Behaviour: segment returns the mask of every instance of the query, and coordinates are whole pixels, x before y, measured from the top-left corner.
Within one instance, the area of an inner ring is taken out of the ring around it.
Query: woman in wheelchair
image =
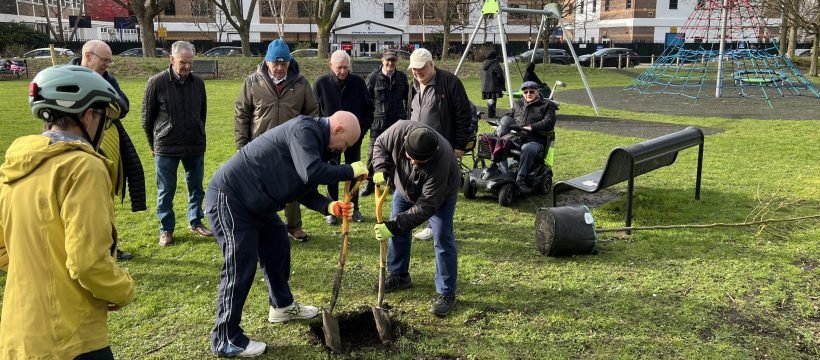
[[[522,192],[527,193],[532,191],[526,183],[526,177],[537,155],[543,154],[549,141],[549,134],[554,130],[557,106],[554,102],[541,96],[538,90],[541,85],[532,81],[525,81],[520,88],[523,94],[522,98],[515,101],[513,109],[502,117],[496,130],[496,136],[507,136],[512,129],[518,132],[512,136],[517,138],[513,142],[521,145],[519,167],[516,177],[516,184]],[[501,171],[506,173],[506,160],[498,163]]]

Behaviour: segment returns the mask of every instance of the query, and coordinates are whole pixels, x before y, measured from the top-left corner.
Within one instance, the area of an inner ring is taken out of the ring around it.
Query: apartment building
[[[451,24],[451,42],[466,42],[480,18],[481,1],[465,0],[452,6],[453,0],[351,0],[344,2],[343,9],[331,32],[329,41],[336,47],[351,49],[354,56],[380,51],[387,47],[393,47],[440,39],[441,23],[446,20]],[[551,38],[557,42],[568,36],[579,42],[664,42],[667,35],[681,29],[699,0],[563,0],[565,32],[555,31]],[[163,28],[166,40],[188,39],[206,39],[222,42],[239,40],[239,35],[228,22],[224,14],[207,0],[175,0],[155,18],[155,29]],[[277,0],[258,0],[251,21],[250,42],[265,42],[281,37],[290,42],[315,42],[318,30],[311,13],[315,0],[295,0],[282,2]],[[78,14],[84,1],[94,29],[83,32],[83,40],[94,38],[110,40],[122,35],[122,30],[114,30],[113,18],[127,16],[129,12],[110,0],[46,0],[53,5],[59,3],[66,9],[64,17]],[[44,21],[41,0],[0,0],[0,22],[15,21],[43,25]],[[540,17],[518,14],[501,14],[508,41],[531,42],[535,40]],[[497,25],[497,20],[493,18],[482,26],[476,37],[475,43],[497,43],[501,41]],[[501,6],[534,9],[541,9],[549,0],[500,0]],[[127,39],[136,41],[136,31],[129,30]],[[248,12],[251,1],[244,0],[242,4]],[[774,18],[769,24],[776,24],[780,21]]]

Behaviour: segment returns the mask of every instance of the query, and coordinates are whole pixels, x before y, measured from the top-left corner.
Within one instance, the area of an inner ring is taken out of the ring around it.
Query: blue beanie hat
[[[280,39],[276,39],[269,44],[267,52],[265,57],[265,61],[270,62],[289,62],[291,58],[290,53],[289,47],[284,41]]]

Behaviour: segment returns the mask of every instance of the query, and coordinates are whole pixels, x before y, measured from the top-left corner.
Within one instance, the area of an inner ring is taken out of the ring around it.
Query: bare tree
[[[442,37],[442,43],[441,60],[447,60],[449,52],[450,36],[454,30],[464,29],[469,26],[470,14],[479,4],[479,0],[420,0],[416,1],[411,1],[409,9],[411,17],[418,17],[421,21],[423,30],[433,23],[436,30],[440,30]],[[427,37],[423,33],[423,41]]]
[[[72,27],[71,33],[66,37],[65,31],[63,25],[64,16],[66,15],[66,8],[63,0],[53,1],[55,5],[49,5],[50,0],[40,0],[46,22],[47,30],[55,40],[62,43],[75,38],[80,20],[84,14],[83,10],[84,8],[83,3],[79,1],[77,2],[80,7],[79,13],[75,12],[77,19]],[[52,25],[51,15],[55,18],[56,26]]]
[[[257,0],[250,0],[249,8],[245,9],[243,5],[243,0],[210,0],[213,4],[225,14],[227,20],[239,34],[242,46],[243,56],[251,56],[250,45],[250,35],[251,21],[256,8]]]
[[[269,16],[274,18],[277,26],[277,30],[280,38],[284,38],[285,34],[286,16],[290,12],[293,5],[297,1],[289,0],[262,0],[261,5],[269,12]],[[264,11],[261,8],[260,11]]]
[[[201,34],[213,41],[222,42],[222,36],[226,31],[228,24],[225,14],[220,10],[215,8],[213,4],[210,0],[190,0],[191,11],[192,15],[192,23],[199,29]]]
[[[154,36],[154,24],[153,19],[159,14],[166,9],[172,0],[112,0],[117,4],[133,13],[137,20],[140,26],[140,33],[142,41],[143,57],[154,57],[156,50],[156,40]]]
[[[330,32],[338,18],[344,4],[344,1],[334,0],[317,0],[313,1],[313,8],[311,12],[316,15],[314,18],[317,26],[318,58],[323,59],[327,59],[330,47],[329,40]]]
[[[802,29],[813,36],[812,44],[811,59],[809,74],[814,77],[818,77],[818,49],[820,46],[820,1],[816,0],[768,0],[767,5],[779,9],[790,25],[789,38],[789,46],[788,53],[794,55],[794,42],[798,31]]]

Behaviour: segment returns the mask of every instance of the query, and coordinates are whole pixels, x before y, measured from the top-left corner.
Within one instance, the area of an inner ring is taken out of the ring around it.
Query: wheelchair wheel
[[[503,185],[499,191],[498,196],[498,201],[501,206],[507,207],[512,203],[514,195],[515,190],[513,184],[509,183],[504,185]]]
[[[463,183],[462,190],[464,195],[468,199],[475,199],[477,192],[477,186],[474,181],[469,178],[469,173],[462,179]]]
[[[538,193],[541,194],[548,194],[551,189],[552,185],[552,177],[550,176],[546,176],[539,184],[537,188]]]

